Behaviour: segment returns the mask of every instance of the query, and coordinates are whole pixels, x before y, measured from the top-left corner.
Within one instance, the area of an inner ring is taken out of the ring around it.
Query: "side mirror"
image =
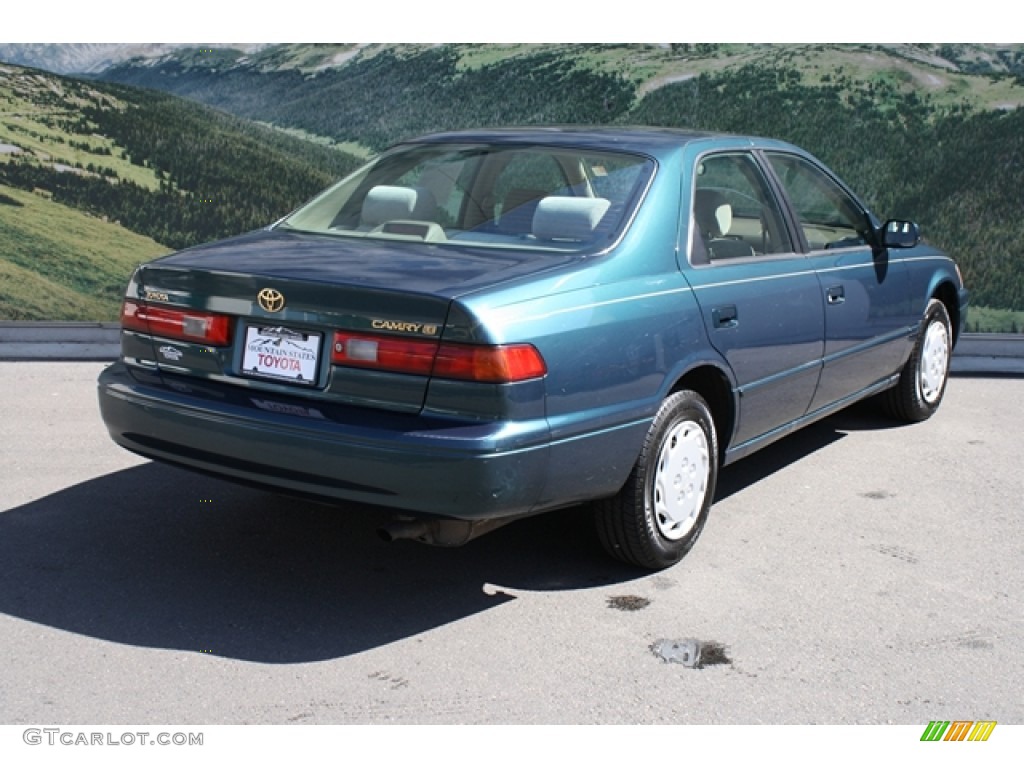
[[[916,223],[910,221],[894,220],[888,220],[884,226],[883,239],[883,245],[887,248],[911,248],[917,245],[920,239],[920,232]]]

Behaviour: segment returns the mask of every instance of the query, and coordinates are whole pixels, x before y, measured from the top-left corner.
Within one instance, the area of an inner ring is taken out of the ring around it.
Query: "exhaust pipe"
[[[401,539],[412,540],[429,545],[447,547],[457,547],[463,545],[476,538],[514,521],[518,517],[508,517],[471,521],[448,519],[417,519],[401,517],[378,529],[377,534],[386,542],[393,542]]]
[[[376,530],[378,534],[383,541],[390,543],[402,539],[418,540],[428,534],[428,524],[424,521],[409,519],[399,518]]]

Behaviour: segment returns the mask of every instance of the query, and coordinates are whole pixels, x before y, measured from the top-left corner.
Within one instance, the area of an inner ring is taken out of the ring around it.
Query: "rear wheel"
[[[897,384],[885,393],[883,400],[886,409],[893,417],[910,422],[922,421],[930,417],[938,408],[943,398],[948,377],[952,345],[952,335],[951,322],[945,305],[937,299],[931,299],[925,313],[921,331],[910,357],[901,373]]]
[[[707,404],[696,392],[685,390],[673,394],[664,401],[651,425],[639,458],[622,490],[615,497],[596,503],[596,518],[599,536],[605,548],[615,557],[628,563],[651,569],[663,569],[679,561],[691,548],[702,531],[713,499],[718,471],[718,444],[712,416]]]

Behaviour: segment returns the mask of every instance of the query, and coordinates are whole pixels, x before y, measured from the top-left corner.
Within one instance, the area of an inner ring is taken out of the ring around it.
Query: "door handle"
[[[831,305],[839,304],[845,302],[845,295],[843,285],[829,287],[826,291],[827,303]]]
[[[712,309],[712,320],[714,328],[732,328],[738,326],[738,317],[737,308],[733,305],[718,307]]]

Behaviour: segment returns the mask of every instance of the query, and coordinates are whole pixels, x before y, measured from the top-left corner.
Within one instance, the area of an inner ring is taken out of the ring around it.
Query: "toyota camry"
[[[568,128],[469,130],[432,135],[398,144],[281,220],[262,230],[179,252],[140,266],[130,280],[122,308],[121,358],[99,376],[100,411],[114,442],[145,457],[290,494],[384,505],[396,511],[383,535],[452,546],[521,517],[583,503],[592,505],[600,539],[612,556],[648,569],[667,568],[688,552],[706,524],[720,468],[856,401],[875,395],[895,418],[910,422],[929,418],[944,399],[950,356],[966,317],[967,295],[954,260],[924,241],[912,220],[878,218],[834,173],[805,151],[781,141],[654,128]]]

